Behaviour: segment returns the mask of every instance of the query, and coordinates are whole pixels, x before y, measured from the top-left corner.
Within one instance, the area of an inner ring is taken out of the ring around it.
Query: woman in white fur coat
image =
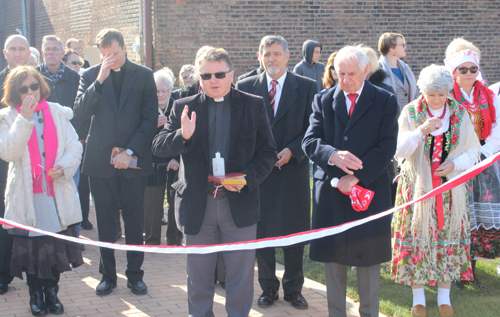
[[[80,163],[83,149],[77,135],[70,122],[73,115],[72,110],[55,103],[48,103],[45,99],[50,93],[48,86],[37,71],[33,67],[22,66],[11,70],[5,81],[3,104],[10,106],[0,110],[0,159],[10,162],[5,197],[5,218],[24,225],[76,237],[74,225],[79,223],[82,219],[77,189],[73,177]],[[83,264],[81,251],[77,244],[37,233],[3,226],[14,236],[11,264],[11,274],[22,279],[22,271],[26,271],[30,297],[30,308],[33,316],[44,316],[49,312],[53,314],[61,314],[65,311],[57,296],[60,273]]]

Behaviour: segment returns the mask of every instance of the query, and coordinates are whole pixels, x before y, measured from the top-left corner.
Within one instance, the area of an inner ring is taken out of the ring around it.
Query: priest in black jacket
[[[172,185],[176,192],[175,212],[178,227],[184,232],[186,245],[207,245],[251,240],[256,238],[256,224],[259,220],[260,213],[259,198],[259,186],[270,173],[276,161],[277,151],[262,98],[238,91],[231,87],[234,74],[231,59],[224,49],[209,48],[197,57],[195,65],[203,92],[190,97],[175,101],[170,117],[165,127],[153,140],[153,153],[158,156],[172,157],[180,154],[179,180]],[[253,287],[255,250],[223,252],[226,268],[226,311],[229,316],[248,316],[253,300]],[[187,254],[188,296],[188,305],[189,315],[198,316],[213,316],[214,276],[217,254]],[[225,173],[237,172],[246,174],[246,185],[225,185],[216,189],[217,184],[208,181],[208,177],[212,172],[212,159],[218,151],[225,160]]]

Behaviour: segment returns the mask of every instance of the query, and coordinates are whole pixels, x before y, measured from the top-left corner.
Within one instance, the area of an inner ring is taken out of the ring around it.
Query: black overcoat
[[[301,147],[301,142],[309,125],[309,118],[312,111],[312,102],[317,89],[315,81],[291,72],[287,72],[276,115],[273,114],[270,104],[266,72],[256,76],[249,77],[238,82],[236,86],[237,89],[263,97],[270,122],[274,139],[279,153],[285,148],[290,149],[293,155],[290,161],[280,168],[274,167],[269,177],[260,185],[261,214],[257,229],[257,238],[281,236],[308,230],[310,229],[310,214],[311,207],[309,161]]]
[[[365,80],[364,87],[350,119],[347,112],[344,92],[337,86],[323,93],[316,95],[313,104],[313,113],[310,119],[310,125],[302,143],[303,149],[316,166],[313,172],[313,229],[335,226],[367,217],[391,208],[390,180],[388,170],[388,166],[396,150],[398,128],[397,121],[397,102],[395,96],[382,89],[374,86]],[[353,266],[370,266],[391,260],[391,215],[351,229],[336,235],[311,241],[310,258],[315,261],[336,263]],[[365,211],[357,212],[352,208],[349,197],[330,185],[331,178],[340,178],[347,174],[339,168],[327,164],[334,149],[349,151],[362,160],[364,168],[353,173],[359,180],[358,185],[371,190],[375,193],[369,208]]]
[[[208,98],[205,92],[175,101],[167,123],[161,132],[154,138],[152,148],[153,154],[159,157],[172,157],[180,154],[180,167],[178,171],[178,180],[171,187],[176,190],[175,206],[176,218],[178,228],[186,234],[196,235],[200,231],[205,214],[207,194],[214,194],[207,192],[208,176],[212,171],[209,154]],[[235,225],[239,228],[250,226],[258,222],[260,214],[259,193],[259,186],[270,173],[276,161],[276,148],[262,98],[233,89],[230,90],[231,105],[231,119],[230,144],[228,157],[225,161],[225,169],[226,173],[238,172],[246,174],[247,185],[239,192],[227,192],[231,212]],[[191,138],[185,143],[181,133],[181,115],[186,104],[189,109],[189,118],[194,110],[196,114],[196,128]]]

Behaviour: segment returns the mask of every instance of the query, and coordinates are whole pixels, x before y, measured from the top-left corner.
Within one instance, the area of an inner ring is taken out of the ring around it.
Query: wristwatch
[[[133,150],[127,148],[125,151],[128,156],[133,156],[134,154]]]

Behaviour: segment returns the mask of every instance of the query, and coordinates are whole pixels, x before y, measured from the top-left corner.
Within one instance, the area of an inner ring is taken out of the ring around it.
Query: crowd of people
[[[445,53],[444,66],[430,65],[421,70],[417,80],[411,68],[401,60],[406,56],[406,39],[399,33],[385,33],[379,38],[378,53],[367,45],[345,46],[329,56],[326,65],[321,62],[322,44],[311,39],[303,43],[303,60],[289,71],[290,48],[283,36],[263,36],[256,54],[260,67],[235,79],[232,59],[224,49],[203,45],[196,54],[193,65],[183,65],[177,78],[168,66],[155,72],[128,60],[123,35],[116,29],[104,29],[97,34],[95,43],[101,54],[101,64],[90,66],[77,39],[68,39],[65,44],[56,35],[43,36],[41,55],[21,34],[7,37],[3,52],[8,65],[0,74],[0,191],[6,194],[0,205],[0,216],[20,224],[73,237],[95,226],[89,221],[89,196],[93,196],[99,241],[114,242],[121,234],[122,217],[126,244],[162,245],[161,226],[167,222],[166,245],[212,245],[276,237],[335,226],[362,219],[418,198],[500,150],[499,83],[488,87],[480,66],[480,51],[472,42],[459,38],[452,41]],[[454,316],[449,290],[452,282],[487,287],[476,276],[476,261],[500,258],[500,189],[499,164],[494,164],[467,182],[434,197],[397,210],[394,215],[382,217],[346,231],[310,242],[310,259],[324,263],[329,316],[346,316],[347,269],[356,266],[360,301],[359,316],[379,316],[380,266],[387,261],[394,282],[412,287],[411,316],[426,316],[425,285],[436,286],[439,316]],[[257,260],[259,282],[262,292],[256,303],[263,307],[275,305],[282,285],[283,299],[297,309],[308,309],[307,299],[302,295],[304,242],[283,248],[285,272],[281,281],[276,276],[275,248],[186,255],[188,316],[213,316],[213,297],[217,280],[225,287],[227,316],[248,316],[253,302],[254,266]],[[28,279],[30,312],[36,317],[65,312],[58,295],[60,274],[83,264],[83,245],[4,225],[0,230],[0,294],[5,294],[13,277]],[[109,295],[118,284],[114,250],[102,247],[99,268],[102,277],[94,292],[99,296]],[[144,253],[127,250],[127,287],[136,295],[148,294],[142,271]],[[222,157],[226,173],[241,173],[244,183],[224,184],[208,178],[215,170],[212,159]],[[349,193],[360,186],[375,193],[365,211],[355,211]],[[168,217],[164,220],[164,198],[168,203]],[[313,188],[311,197],[310,165],[312,161]],[[339,180],[336,188],[330,184],[335,177]]]

